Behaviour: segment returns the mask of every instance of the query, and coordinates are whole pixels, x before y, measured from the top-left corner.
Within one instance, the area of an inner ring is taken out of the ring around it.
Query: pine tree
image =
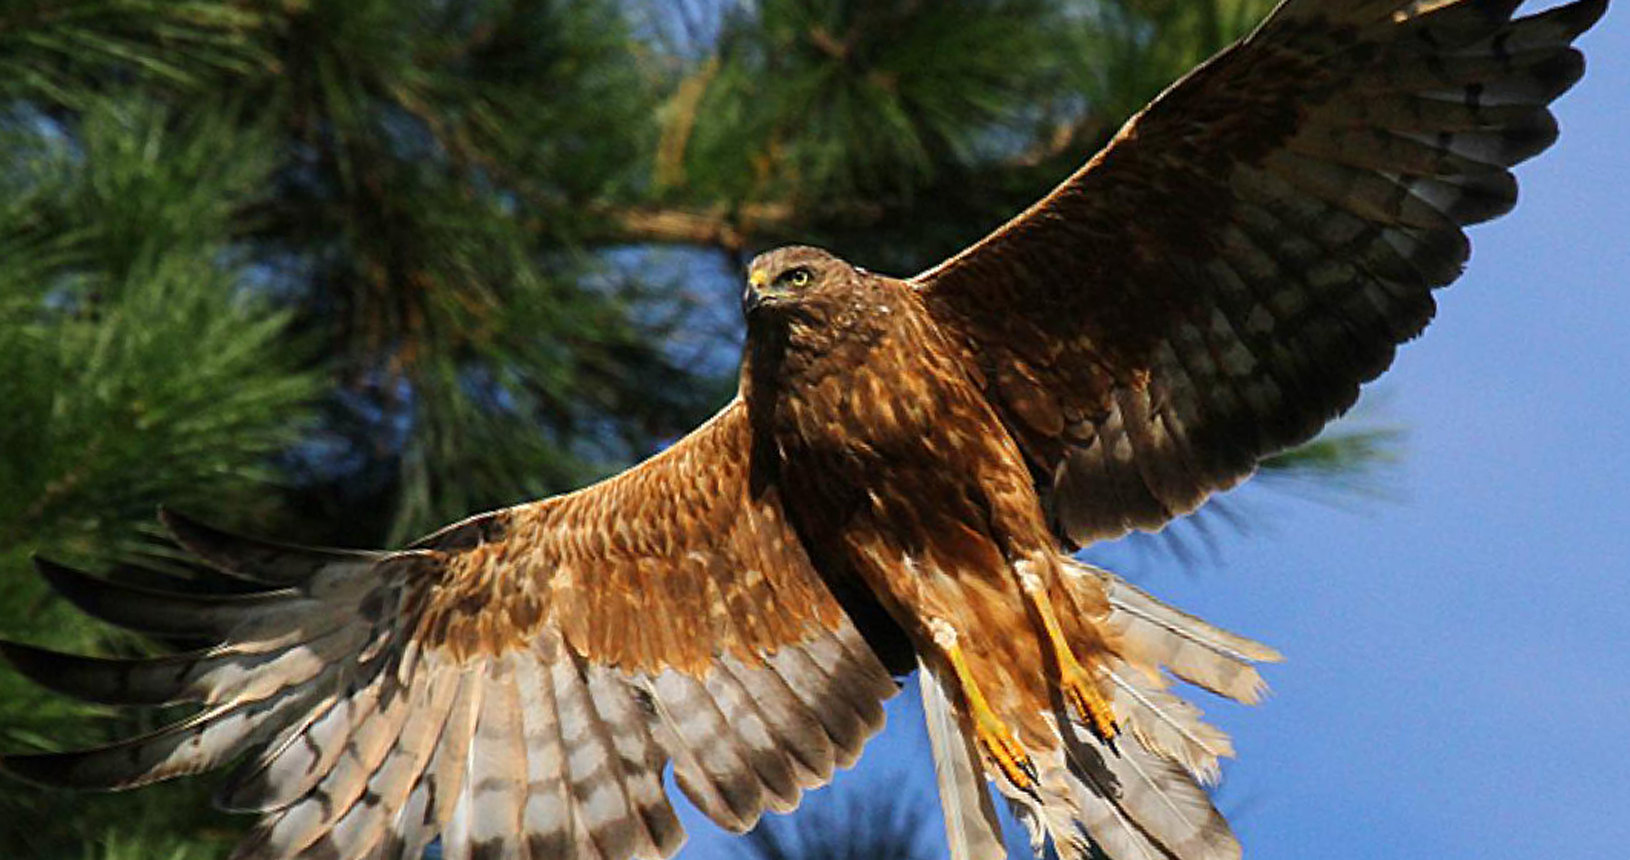
[[[476,510],[565,490],[643,457],[695,424],[733,391],[738,270],[754,251],[791,240],[828,244],[865,266],[909,274],[958,249],[1039,196],[1104,142],[1130,111],[1260,16],[1266,0],[795,0],[648,2],[601,0],[0,0],[0,331],[0,628],[6,637],[81,652],[155,647],[89,623],[48,596],[27,561],[37,551],[124,577],[189,572],[148,524],[159,502],[255,533],[326,545],[389,546]],[[0,782],[0,855],[42,857],[219,857],[247,821],[209,814],[201,780],[95,800],[40,791]],[[0,741],[7,750],[92,744],[160,721],[69,704],[0,672]],[[1352,467],[1375,437],[1284,462]]]

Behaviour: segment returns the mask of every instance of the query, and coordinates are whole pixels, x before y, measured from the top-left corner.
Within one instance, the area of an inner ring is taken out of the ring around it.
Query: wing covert
[[[1470,251],[1462,227],[1509,211],[1517,192],[1508,168],[1550,146],[1558,132],[1547,105],[1579,79],[1584,63],[1570,43],[1602,15],[1605,0],[1584,0],[1513,21],[1513,0],[1435,2],[1287,0],[1252,34],[1185,77],[1125,126],[1112,143],[1039,203],[975,245],[915,279],[937,319],[963,337],[997,406],[1032,462],[1059,536],[1079,545],[1161,525],[1247,476],[1261,458],[1309,438],[1354,402],[1360,386],[1390,365],[1396,345],[1420,333],[1435,312],[1431,291],[1456,279]]]

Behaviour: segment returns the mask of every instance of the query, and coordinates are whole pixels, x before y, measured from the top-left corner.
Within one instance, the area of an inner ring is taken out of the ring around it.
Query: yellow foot
[[[977,744],[1011,784],[1027,794],[1038,795],[1039,777],[1034,764],[1015,735],[993,710],[977,682],[962,650],[958,645],[955,631],[945,621],[934,624],[934,637],[956,674],[971,719]]]
[[[1059,688],[1069,708],[1103,740],[1108,741],[1116,736],[1118,729],[1113,705],[1104,694],[1097,675],[1080,664],[1070,647],[1055,613],[1044,583],[1029,565],[1020,567],[1021,582],[1043,625],[1059,676]]]
[[[1011,784],[1028,794],[1036,795],[1039,784],[1039,778],[1034,764],[1014,735],[987,707],[975,708],[975,736],[978,744]]]
[[[1103,693],[1096,677],[1074,661],[1073,656],[1068,658],[1069,666],[1062,671],[1061,690],[1068,705],[1079,718],[1086,722],[1099,738],[1106,741],[1113,739],[1119,730],[1113,706]]]

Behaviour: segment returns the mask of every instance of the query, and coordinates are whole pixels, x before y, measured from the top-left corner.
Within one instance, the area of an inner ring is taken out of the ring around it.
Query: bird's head
[[[750,264],[742,298],[744,314],[750,319],[765,312],[792,307],[832,289],[838,289],[849,282],[853,267],[825,250],[808,246],[787,246],[760,254]]]

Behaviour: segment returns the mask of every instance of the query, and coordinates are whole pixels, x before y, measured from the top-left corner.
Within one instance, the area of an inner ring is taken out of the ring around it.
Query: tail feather
[[[1086,828],[1088,819],[1117,814],[1114,807],[1095,802],[1092,789],[1070,774],[1068,762],[1058,749],[1044,754],[1031,756],[1039,778],[1039,787],[1033,792],[1024,792],[1000,778],[993,780],[1015,816],[1026,828],[1034,856],[1045,857],[1048,843],[1061,860],[1095,860],[1093,841]],[[1119,860],[1134,860],[1138,855],[1126,853],[1109,855]]]
[[[1039,857],[1048,840],[1063,860],[1087,860],[1105,855],[1118,860],[1233,860],[1242,854],[1238,843],[1203,786],[1218,779],[1220,758],[1234,754],[1227,735],[1203,721],[1198,708],[1166,690],[1169,673],[1230,698],[1255,702],[1265,688],[1252,663],[1280,659],[1278,652],[1171,607],[1109,573],[1071,559],[1064,560],[1066,592],[1076,607],[1093,605],[1108,595],[1110,640],[1117,653],[1106,664],[1112,705],[1124,732],[1106,742],[1061,708],[1043,717],[1052,728],[1055,744],[1028,746],[1039,784],[1021,790],[988,764],[984,770],[1028,830]],[[951,709],[931,668],[924,668],[924,698],[954,858],[1000,857],[1000,847],[984,823],[969,775],[956,776],[959,758],[977,759],[965,715]]]
[[[1220,778],[1219,759],[1234,755],[1232,743],[1225,733],[1202,720],[1199,708],[1177,696],[1148,684],[1128,671],[1112,671],[1110,677],[1113,687],[1113,707],[1139,744],[1164,757],[1180,764],[1197,779],[1206,784],[1215,784]]]
[[[1030,751],[1041,783],[1035,792],[1023,792],[999,777],[994,780],[1029,831],[1039,857],[1042,836],[1050,840],[1062,860],[1088,860],[1101,855],[1120,860],[1232,860],[1241,856],[1241,847],[1206,792],[1183,766],[1129,738],[1109,743],[1098,738],[1083,726],[1066,720],[1058,749]]]
[[[1279,652],[1267,646],[1225,630],[1167,604],[1109,572],[1069,558],[1065,563],[1066,581],[1085,582],[1091,576],[1107,592],[1112,610],[1107,625],[1120,636],[1122,653],[1128,662],[1159,681],[1159,666],[1182,679],[1217,694],[1246,703],[1259,702],[1267,686],[1252,664],[1260,662],[1277,662],[1283,659]]]
[[[941,678],[941,671],[919,655],[919,679],[926,722],[944,815],[951,860],[1002,860],[1007,854],[996,815],[980,765],[980,754],[970,736],[961,729],[946,681]]]
[[[1084,727],[1077,726],[1066,734],[1065,748],[1076,790],[1088,789],[1083,823],[1093,838],[1110,857],[1182,858],[1186,860],[1234,860],[1242,855],[1241,846],[1203,788],[1180,765],[1134,742],[1111,747],[1088,733]]]

